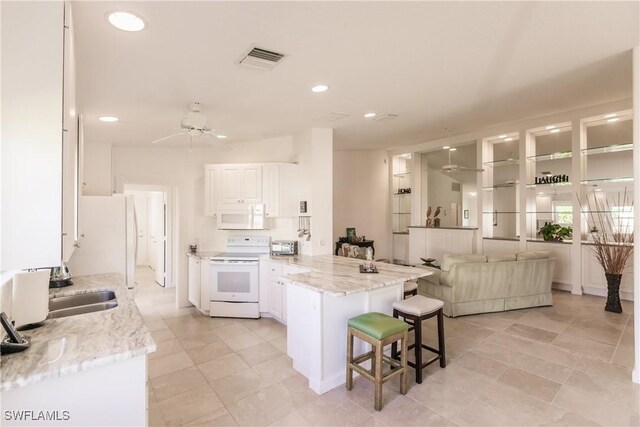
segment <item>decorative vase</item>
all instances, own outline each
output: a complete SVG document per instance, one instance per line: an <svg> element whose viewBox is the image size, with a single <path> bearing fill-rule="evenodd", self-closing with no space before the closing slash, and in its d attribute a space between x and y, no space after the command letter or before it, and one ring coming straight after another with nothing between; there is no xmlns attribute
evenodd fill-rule
<svg viewBox="0 0 640 427"><path fill-rule="evenodd" d="M622 308L620 300L619 291L622 274L613 274L605 273L607 284L608 291L607 294L607 299L605 307L605 311L617 313L622 313Z"/></svg>

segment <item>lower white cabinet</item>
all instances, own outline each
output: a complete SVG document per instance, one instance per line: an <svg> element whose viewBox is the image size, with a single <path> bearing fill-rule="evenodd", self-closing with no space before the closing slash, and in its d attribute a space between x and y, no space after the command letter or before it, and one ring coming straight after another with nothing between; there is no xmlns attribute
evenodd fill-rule
<svg viewBox="0 0 640 427"><path fill-rule="evenodd" d="M263 315L268 315L285 324L287 323L287 284L281 279L285 276L304 272L309 270L272 260L266 259L261 261L260 278L260 310Z"/></svg>
<svg viewBox="0 0 640 427"><path fill-rule="evenodd" d="M200 308L201 284L202 284L201 277L201 262L200 258L189 256L188 259L188 299L196 308Z"/></svg>

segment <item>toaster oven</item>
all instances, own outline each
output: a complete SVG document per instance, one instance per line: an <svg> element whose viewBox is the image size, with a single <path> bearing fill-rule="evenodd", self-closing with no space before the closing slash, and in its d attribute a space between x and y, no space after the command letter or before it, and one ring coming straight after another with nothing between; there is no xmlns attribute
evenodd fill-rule
<svg viewBox="0 0 640 427"><path fill-rule="evenodd" d="M277 256L278 255L296 255L298 252L298 242L294 240L277 240L271 242L271 255Z"/></svg>

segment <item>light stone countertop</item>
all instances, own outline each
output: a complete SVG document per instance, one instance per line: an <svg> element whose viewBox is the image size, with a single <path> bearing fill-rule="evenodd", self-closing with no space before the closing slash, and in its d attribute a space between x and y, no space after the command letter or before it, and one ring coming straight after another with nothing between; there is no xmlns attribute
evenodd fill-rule
<svg viewBox="0 0 640 427"><path fill-rule="evenodd" d="M409 280L413 280L433 274L428 270L379 262L374 263L380 273L359 273L359 266L365 260L329 255L308 256L300 255L284 256L271 257L271 261L278 262L310 270L311 271L283 276L282 280L317 292L324 293L334 296L342 296L372 290L403 283Z"/></svg>
<svg viewBox="0 0 640 427"><path fill-rule="evenodd" d="M211 257L215 256L221 253L220 251L199 251L195 253L187 252L187 256L202 259L207 259Z"/></svg>
<svg viewBox="0 0 640 427"><path fill-rule="evenodd" d="M73 277L73 286L50 290L50 296L59 296L83 293L99 290L115 290L118 305L114 309L55 319L48 319L43 327L20 333L30 338L31 347L24 352L1 356L0 365L0 391L6 391L42 381L71 374L150 353L156 351L156 345L135 303L133 290L128 290L119 274L103 274L97 275Z"/></svg>

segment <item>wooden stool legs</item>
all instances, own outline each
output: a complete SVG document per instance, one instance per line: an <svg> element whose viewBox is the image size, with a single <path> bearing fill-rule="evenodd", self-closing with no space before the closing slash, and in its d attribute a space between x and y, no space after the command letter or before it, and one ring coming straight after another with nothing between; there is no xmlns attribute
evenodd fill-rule
<svg viewBox="0 0 640 427"><path fill-rule="evenodd" d="M383 384L395 376L400 374L400 391L402 395L407 393L407 382L408 365L407 356L408 348L408 332L406 331L396 334L382 340L378 340L363 333L351 327L348 327L347 342L347 354L346 385L347 391L353 388L353 370L373 382L375 387L374 407L377 412L382 409L383 396L382 392ZM397 340L401 340L402 350L400 362L384 355L384 347L390 344L397 345ZM372 345L371 351L357 357L353 358L354 336ZM359 364L371 359L371 369L367 370ZM385 375L383 368L385 362L392 367Z"/></svg>
<svg viewBox="0 0 640 427"><path fill-rule="evenodd" d="M409 330L414 330L414 343L407 348L415 350L415 363L408 361L408 365L416 369L416 383L422 383L423 377L423 369L438 359L442 368L446 367L445 343L444 330L444 318L442 308L434 312L420 316L416 316L393 309L393 316L397 318L401 315L411 326ZM435 349L422 343L422 321L435 316L437 316L438 338L438 349ZM436 357L424 362L422 358L422 348L436 354ZM392 345L392 358L398 360L398 356L402 357L402 352L398 352L396 343ZM404 346L402 351L405 351Z"/></svg>

